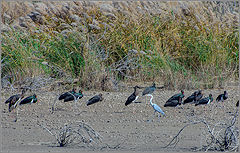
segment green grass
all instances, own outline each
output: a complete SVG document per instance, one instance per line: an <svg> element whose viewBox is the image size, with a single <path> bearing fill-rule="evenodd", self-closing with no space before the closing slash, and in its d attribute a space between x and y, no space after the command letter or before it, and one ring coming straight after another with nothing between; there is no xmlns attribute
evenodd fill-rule
<svg viewBox="0 0 240 153"><path fill-rule="evenodd" d="M13 31L2 35L2 58L5 58L3 62L2 76L11 74L18 79L22 77L42 74L46 74L59 76L59 69L66 74L79 79L81 83L91 87L98 88L103 76L109 76L126 81L130 81L129 78L119 77L119 73L111 69L112 64L124 58L132 48L139 51L135 56L138 60L139 68L133 70L129 69L125 72L137 81L145 81L162 80L172 88L211 88L220 86L221 82L226 81L230 78L237 80L239 74L238 70L239 56L239 37L238 30L234 27L223 29L219 29L217 24L206 30L211 20L198 23L193 16L189 16L185 24L182 24L181 19L176 16L174 20L169 12L169 17L155 16L140 16L137 21L120 14L117 15L118 19L113 22L114 26L111 30L107 30L103 38L98 41L95 41L103 35L104 29L97 31L91 31L84 33L78 31L68 34L67 38L59 34L53 34L52 30L59 31L58 27L53 28L49 31L44 32L40 34L26 33L18 31ZM104 22L110 22L98 11L90 10L89 14L98 13L96 17ZM98 52L104 50L109 52L107 59L98 58ZM43 64L45 60L52 68ZM140 51L145 51L147 55L141 54ZM91 20L85 20L86 24L91 22ZM193 27L198 25L199 29Z"/></svg>

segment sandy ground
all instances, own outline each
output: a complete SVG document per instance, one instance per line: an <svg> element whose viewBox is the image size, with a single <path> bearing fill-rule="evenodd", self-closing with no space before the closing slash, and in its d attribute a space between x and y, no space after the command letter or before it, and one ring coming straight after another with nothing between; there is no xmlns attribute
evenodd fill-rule
<svg viewBox="0 0 240 153"><path fill-rule="evenodd" d="M84 91L84 97L78 101L76 109L73 102L58 102L56 106L56 111L51 114L51 108L55 98L62 91L56 90L51 92L43 90L36 92L39 100L37 104L25 105L19 108L19 113L20 119L14 123L15 113L8 113L8 105L3 104L10 95L7 91L2 90L2 99L1 106L2 118L1 122L2 132L2 147L3 151L33 151L54 152L62 151L66 152L79 151L103 151L107 150L128 151L192 151L193 148L198 148L205 144L204 133L204 127L200 125L194 125L187 128L181 135L178 144L174 147L163 148L177 133L182 127L189 122L186 116L195 117L204 117L210 122L218 122L220 121L227 122L231 115L235 110L235 104L238 98L238 93L236 89L226 89L229 94L228 100L223 103L216 103L214 102L206 107L200 106L196 107L190 104L183 106L183 109L179 108L167 108L163 107L166 100L172 95L180 91L159 90L155 90L153 102L159 105L167 115L158 121L157 114L151 123L146 121L153 116L153 109L149 104L149 97L147 106L145 103L145 97L139 97L138 103L132 103L126 107L124 104L128 96L132 93L133 89L130 88L124 92L102 92L104 97L103 101L90 106L86 106L85 102L94 95L101 93L97 91ZM102 143L89 145L83 143L76 145L64 147L58 147L56 143L55 138L38 125L37 122L48 127L57 129L67 123L74 123L78 120L86 123L96 130L103 138ZM224 89L218 89L214 90L204 90L204 97L212 93L215 100L218 94L223 93ZM185 91L185 98L189 96L194 91ZM31 93L26 94L30 95Z"/></svg>

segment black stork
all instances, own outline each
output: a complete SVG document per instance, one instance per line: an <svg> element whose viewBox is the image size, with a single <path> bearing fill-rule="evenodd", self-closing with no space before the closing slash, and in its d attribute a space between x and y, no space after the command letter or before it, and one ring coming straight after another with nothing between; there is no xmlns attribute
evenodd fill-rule
<svg viewBox="0 0 240 153"><path fill-rule="evenodd" d="M77 101L78 100L82 98L83 96L82 92L80 89L78 93L74 92L76 93L72 93L72 95L67 96L64 98L64 102L72 101L75 100L75 97Z"/></svg>
<svg viewBox="0 0 240 153"><path fill-rule="evenodd" d="M220 101L222 102L228 98L228 94L227 91L224 91L224 93L219 95L216 99L217 102L221 102Z"/></svg>
<svg viewBox="0 0 240 153"><path fill-rule="evenodd" d="M139 95L138 97L139 91L136 89L140 87L136 86L134 88L134 92L130 95L125 103L125 107L126 106L132 103L133 102L134 102L138 99Z"/></svg>
<svg viewBox="0 0 240 153"><path fill-rule="evenodd" d="M179 101L179 99L182 104L182 99L185 97L184 92L185 91L181 90L181 93L177 94L174 95L167 100L168 101L172 101L176 100Z"/></svg>
<svg viewBox="0 0 240 153"><path fill-rule="evenodd" d="M91 105L98 102L103 100L102 94L100 92L100 94L93 97L87 101L87 106Z"/></svg>
<svg viewBox="0 0 240 153"><path fill-rule="evenodd" d="M134 102L138 99L139 95L138 97L139 93L139 91L137 90L139 87L140 86L135 86L134 88L134 92L130 95L125 103L125 107L126 106ZM133 114L135 112L133 109Z"/></svg>
<svg viewBox="0 0 240 153"><path fill-rule="evenodd" d="M164 107L175 107L181 105L181 98L179 95L178 99L169 99L164 105Z"/></svg>
<svg viewBox="0 0 240 153"><path fill-rule="evenodd" d="M217 102L222 102L228 98L228 94L227 91L224 91L224 93L219 95L216 99ZM222 104L223 106L224 108L224 103ZM220 105L220 107L221 107L221 106Z"/></svg>
<svg viewBox="0 0 240 153"><path fill-rule="evenodd" d="M19 105L30 104L38 102L37 101L37 96L38 95L34 94L31 96L27 97L20 102Z"/></svg>
<svg viewBox="0 0 240 153"><path fill-rule="evenodd" d="M156 85L154 81L152 85L153 86L150 86L144 89L143 93L142 91L142 96L148 95L146 96L151 96L154 91L156 90ZM147 101L146 99L146 103L147 105Z"/></svg>
<svg viewBox="0 0 240 153"><path fill-rule="evenodd" d="M209 94L209 97L206 97L199 100L195 105L195 106L202 105L210 104L213 100L212 94Z"/></svg>
<svg viewBox="0 0 240 153"><path fill-rule="evenodd" d="M75 107L77 107L76 104L76 100L80 99L80 97L83 98L80 96L82 93L80 89L78 94L77 92L76 94L76 89L74 86L73 89L70 91L64 93L59 96L58 99L59 101L64 100L64 102L66 102L74 100L75 102ZM53 104L52 107L52 113L54 112L54 108L57 102L57 99L56 99Z"/></svg>
<svg viewBox="0 0 240 153"><path fill-rule="evenodd" d="M66 92L59 96L58 100L63 100L64 99L65 101L65 98L72 97L72 94L76 93L76 88L73 88L72 91Z"/></svg>
<svg viewBox="0 0 240 153"><path fill-rule="evenodd" d="M11 112L18 104L21 99L25 97L24 96L27 90L25 87L24 89L23 89L21 94L17 94L12 96L5 101L5 104L9 104L9 112Z"/></svg>
<svg viewBox="0 0 240 153"><path fill-rule="evenodd" d="M183 104L191 103L195 103L202 98L203 94L202 96L202 92L203 91L200 90L196 91L190 96L183 101Z"/></svg>
<svg viewBox="0 0 240 153"><path fill-rule="evenodd" d="M236 104L236 107L239 107L239 99Z"/></svg>

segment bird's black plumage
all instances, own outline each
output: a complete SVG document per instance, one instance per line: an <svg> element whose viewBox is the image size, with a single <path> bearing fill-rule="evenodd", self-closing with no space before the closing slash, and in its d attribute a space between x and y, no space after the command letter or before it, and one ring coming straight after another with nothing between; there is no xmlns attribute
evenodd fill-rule
<svg viewBox="0 0 240 153"><path fill-rule="evenodd" d="M76 99L80 99L84 96L83 95L81 90L79 90L79 93L72 93L74 94L73 95L71 95L67 96L64 98L64 102L73 101L74 99L74 97L72 96L74 95Z"/></svg>
<svg viewBox="0 0 240 153"><path fill-rule="evenodd" d="M201 90L197 90L199 91L194 91L196 92L192 93L192 95L187 98L183 101L183 104L191 103L194 102L195 103L202 98L203 94L202 96Z"/></svg>
<svg viewBox="0 0 240 153"><path fill-rule="evenodd" d="M228 98L228 96L227 91L224 91L224 93L219 95L216 99L217 102L222 101L222 102Z"/></svg>
<svg viewBox="0 0 240 153"><path fill-rule="evenodd" d="M237 101L236 106L237 107L239 107L239 101Z"/></svg>
<svg viewBox="0 0 240 153"><path fill-rule="evenodd" d="M35 93L34 95L27 97L20 102L19 105L29 104L32 103L36 103L37 101L37 97Z"/></svg>
<svg viewBox="0 0 240 153"><path fill-rule="evenodd" d="M88 100L87 105L88 106L103 100L102 94L100 92L100 94L95 96Z"/></svg>
<svg viewBox="0 0 240 153"><path fill-rule="evenodd" d="M15 98L17 101L21 96L21 94L16 94L18 95L14 95L9 98L5 101L5 104L9 103Z"/></svg>
<svg viewBox="0 0 240 153"><path fill-rule="evenodd" d="M188 97L183 101L183 104L185 104L189 103L194 102L195 98L196 100L196 95L192 95Z"/></svg>
<svg viewBox="0 0 240 153"><path fill-rule="evenodd" d="M8 103L9 104L8 109L10 113L17 105L17 102L21 100L23 97L24 99L24 94L26 93L27 89L24 88L22 91L22 94L19 94L11 96L5 103L6 105Z"/></svg>
<svg viewBox="0 0 240 153"><path fill-rule="evenodd" d="M137 99L138 95L137 87L138 88L140 87L136 86L134 88L134 92L130 95L125 103L125 107L126 106L130 104L135 100Z"/></svg>
<svg viewBox="0 0 240 153"><path fill-rule="evenodd" d="M195 102L199 101L203 96L203 95L200 89L198 93L197 91L197 96L195 98Z"/></svg>
<svg viewBox="0 0 240 153"><path fill-rule="evenodd" d="M184 97L185 97L184 92L185 91L181 90L181 93L177 94L174 95L167 100L167 101L171 101L178 100L176 101L180 100L180 103Z"/></svg>
<svg viewBox="0 0 240 153"><path fill-rule="evenodd" d="M179 105L181 105L181 97L180 97L177 99L168 100L164 105L164 107L175 107Z"/></svg>
<svg viewBox="0 0 240 153"><path fill-rule="evenodd" d="M212 102L213 100L212 94L209 94L209 97L206 97L199 100L195 105L195 106L200 105L208 104Z"/></svg>
<svg viewBox="0 0 240 153"><path fill-rule="evenodd" d="M65 99L66 97L69 97L69 96L72 97L72 95L70 95L76 93L76 88L73 88L72 91L66 92L65 93L59 96L59 98L57 99L62 100L62 99ZM70 94L70 93L72 93Z"/></svg>
<svg viewBox="0 0 240 153"><path fill-rule="evenodd" d="M19 98L20 98L26 93L27 89L23 88L25 89L23 89L21 94L17 94L12 96L5 101L5 105L6 104L10 102L12 102L12 101L15 97L15 100L19 100Z"/></svg>

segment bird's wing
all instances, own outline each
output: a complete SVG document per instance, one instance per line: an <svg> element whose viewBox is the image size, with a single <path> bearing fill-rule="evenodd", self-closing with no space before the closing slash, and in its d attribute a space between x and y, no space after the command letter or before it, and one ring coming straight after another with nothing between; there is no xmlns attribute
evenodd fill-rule
<svg viewBox="0 0 240 153"><path fill-rule="evenodd" d="M224 95L222 94L220 94L216 99L216 101L220 101L222 96Z"/></svg>
<svg viewBox="0 0 240 153"><path fill-rule="evenodd" d="M160 107L160 105L159 107L156 103L154 106L154 109L164 115L165 115L165 114Z"/></svg>
<svg viewBox="0 0 240 153"><path fill-rule="evenodd" d="M193 101L195 96L193 95L189 96L186 100L185 98L184 103L189 103Z"/></svg>
<svg viewBox="0 0 240 153"><path fill-rule="evenodd" d="M5 104L10 103L15 95L13 96L12 96L5 101Z"/></svg>
<svg viewBox="0 0 240 153"><path fill-rule="evenodd" d="M178 100L179 96L181 96L181 94L176 94L174 95L168 99L168 101L177 100Z"/></svg>
<svg viewBox="0 0 240 153"><path fill-rule="evenodd" d="M33 101L33 96L28 96L30 97L27 97L20 102L19 105L30 103Z"/></svg>
<svg viewBox="0 0 240 153"><path fill-rule="evenodd" d="M208 102L208 98L204 98L200 100L199 99L199 104L207 104Z"/></svg>
<svg viewBox="0 0 240 153"><path fill-rule="evenodd" d="M95 96L88 100L87 105L89 105L97 102L100 101L100 98L97 94L97 96Z"/></svg>
<svg viewBox="0 0 240 153"><path fill-rule="evenodd" d="M147 89L146 87L142 93L143 96L147 94L150 90L150 88L148 86Z"/></svg>
<svg viewBox="0 0 240 153"><path fill-rule="evenodd" d="M69 94L69 95L64 98L64 102L66 102L74 100L74 97L73 96Z"/></svg>
<svg viewBox="0 0 240 153"><path fill-rule="evenodd" d="M126 106L135 100L136 96L133 94L131 94L128 98L126 102L125 103Z"/></svg>
<svg viewBox="0 0 240 153"><path fill-rule="evenodd" d="M71 95L67 92L65 93L63 93L63 94L59 96L59 100L65 99L66 96Z"/></svg>
<svg viewBox="0 0 240 153"><path fill-rule="evenodd" d="M196 101L200 100L203 96L204 95L200 94L196 96Z"/></svg>

